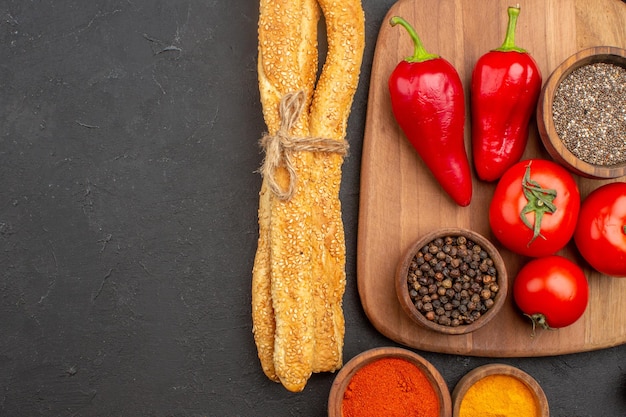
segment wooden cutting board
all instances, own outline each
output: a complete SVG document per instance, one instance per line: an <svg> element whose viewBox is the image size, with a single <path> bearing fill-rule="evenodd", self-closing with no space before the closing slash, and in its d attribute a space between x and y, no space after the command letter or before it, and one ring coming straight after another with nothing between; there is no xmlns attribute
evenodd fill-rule
<svg viewBox="0 0 626 417"><path fill-rule="evenodd" d="M497 317L485 327L469 335L444 336L421 328L404 316L394 290L394 270L403 251L422 234L444 226L466 227L482 233L496 243L488 224L488 207L495 185L484 183L474 178L474 194L471 206L464 208L458 207L442 191L397 126L391 111L387 79L397 63L413 52L411 41L404 28L390 26L388 22L392 15L402 16L414 26L429 52L440 54L457 68L467 90L472 68L479 56L501 44L507 23L507 3L500 0L401 0L389 10L380 30L373 62L362 159L360 213L358 235L357 270L358 289L364 309L370 321L384 335L401 344L427 351L495 357L544 356L593 350L626 343L626 279L609 278L584 267L590 286L590 303L584 316L573 325L554 331L539 331L531 338L531 324L515 310L511 295ZM521 11L516 32L516 43L531 52L540 67L545 82L552 71L569 56L584 48L603 45L626 48L626 4L618 0L520 0ZM539 139L536 125L533 120L526 157L549 158ZM500 247L511 281L526 260ZM583 197L600 185L607 182L576 177ZM560 253L585 266L572 244ZM466 126L466 144L469 148L469 120Z"/></svg>

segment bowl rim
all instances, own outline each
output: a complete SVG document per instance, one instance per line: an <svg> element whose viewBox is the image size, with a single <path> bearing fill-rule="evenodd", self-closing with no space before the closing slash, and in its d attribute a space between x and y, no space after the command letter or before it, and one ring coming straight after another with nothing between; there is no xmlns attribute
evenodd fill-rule
<svg viewBox="0 0 626 417"><path fill-rule="evenodd" d="M589 64L609 61L626 69L626 49L612 46L596 46L583 49L571 55L556 67L551 73L541 92L536 111L537 126L539 131L539 137L550 156L576 174L589 178L604 179L611 179L626 175L626 161L612 165L594 165L579 158L567 148L559 137L555 127L552 112L552 106L557 89L561 82L575 70Z"/></svg>
<svg viewBox="0 0 626 417"><path fill-rule="evenodd" d="M464 375L455 386L452 393L453 411L452 417L459 417L460 406L464 396L472 385L480 380L491 375L504 375L516 378L526 385L534 395L539 413L540 417L549 417L549 404L545 393L541 386L535 378L521 369L509 364L501 363L490 363L475 368Z"/></svg>
<svg viewBox="0 0 626 417"><path fill-rule="evenodd" d="M498 249L487 237L471 229L455 227L443 227L424 234L415 240L405 251L398 262L395 277L395 287L397 298L405 314L415 323L426 329L449 335L462 335L475 331L490 322L498 313L506 302L508 291L508 277L506 265ZM454 327L441 325L427 320L422 313L417 310L410 298L406 280L409 265L414 255L422 246L438 237L447 236L458 236L462 235L480 245L489 255L494 262L498 273L497 280L499 287L498 293L494 299L495 303L486 313L473 323Z"/></svg>
<svg viewBox="0 0 626 417"><path fill-rule="evenodd" d="M410 350L399 347L377 347L361 352L348 361L339 371L336 375L330 389L328 400L328 417L342 417L342 406L344 393L352 378L360 368L382 358L398 358L406 360L416 366L426 377L434 388L440 403L440 416L447 417L451 415L452 411L452 401L450 392L447 384L442 375L434 365L422 356Z"/></svg>

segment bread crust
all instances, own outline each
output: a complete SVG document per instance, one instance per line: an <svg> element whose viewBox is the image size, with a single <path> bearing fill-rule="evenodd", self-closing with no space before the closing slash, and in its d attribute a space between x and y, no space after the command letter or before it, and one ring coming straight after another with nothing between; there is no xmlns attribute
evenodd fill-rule
<svg viewBox="0 0 626 417"><path fill-rule="evenodd" d="M291 222L302 223L291 232L297 236L307 232L306 218L293 219L300 212L294 208L296 202L282 202L273 196L264 178L261 189L259 204L259 238L252 279L252 308L253 330L259 358L264 372L271 380L280 381L290 390L301 390L310 374L313 353L312 336L313 328L312 315L306 320L287 320L292 305L301 303L303 310L312 309L310 293L310 273L305 269L299 272L296 279L292 280L293 272L289 270L303 261L295 261L293 253L300 257L298 246L290 247L285 226ZM316 79L317 63L317 26L320 13L315 0L260 0L258 73L259 86L264 118L270 135L276 134L280 127L279 105L285 94L302 90L305 95L305 108L309 107ZM308 135L308 112L303 112L289 134L300 137ZM294 164L301 183L307 182L306 175L300 167L306 166L309 155L301 154L295 156ZM282 168L276 175L280 184L285 187L288 176ZM310 348L291 353L292 347L301 344ZM286 293L289 288L298 286L298 294ZM307 238L301 236L297 240L303 243ZM292 259L286 263L280 259ZM297 367L298 375L293 373Z"/></svg>
<svg viewBox="0 0 626 417"><path fill-rule="evenodd" d="M320 153L315 156L312 170L311 189L315 203L312 207L314 241L323 243L314 247L314 259L320 260L313 265L316 327L316 354L313 367L314 372L333 371L341 367L345 326L342 303L346 283L345 264L346 253L344 232L339 195L343 155ZM333 0L318 0L326 22L328 45L327 57L314 93L310 111L310 135L316 137L323 137L341 141L346 137L347 123L358 82L364 46L364 14L359 0L344 0L339 4Z"/></svg>

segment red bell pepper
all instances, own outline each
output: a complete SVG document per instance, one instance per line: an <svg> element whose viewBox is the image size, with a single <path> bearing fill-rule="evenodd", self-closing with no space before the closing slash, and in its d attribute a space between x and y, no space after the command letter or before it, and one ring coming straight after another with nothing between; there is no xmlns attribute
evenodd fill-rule
<svg viewBox="0 0 626 417"><path fill-rule="evenodd" d="M399 63L390 76L388 83L393 113L405 135L440 185L459 206L469 206L472 195L472 184L471 171L464 141L465 108L463 87L458 73L450 63L437 55L427 53L417 34L410 24L400 17L393 17L389 23L393 26L399 24L407 30L414 43L414 54Z"/></svg>
<svg viewBox="0 0 626 417"><path fill-rule="evenodd" d="M479 178L485 181L494 181L500 178L507 169L520 160L526 147L528 136L529 121L536 107L542 85L542 77L535 61L527 51L515 45L515 32L518 16L520 11L519 7L508 7L509 19L505 39L502 46L485 54L478 60L472 73L471 86L472 144L474 167Z"/></svg>

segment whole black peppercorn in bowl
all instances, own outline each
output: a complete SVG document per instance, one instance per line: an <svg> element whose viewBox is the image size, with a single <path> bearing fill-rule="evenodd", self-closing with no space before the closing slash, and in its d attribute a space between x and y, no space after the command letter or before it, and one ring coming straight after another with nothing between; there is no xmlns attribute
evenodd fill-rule
<svg viewBox="0 0 626 417"><path fill-rule="evenodd" d="M460 228L443 228L424 235L408 248L401 258L396 270L395 285L398 299L404 311L413 321L426 328L445 334L464 334L474 331L488 323L500 310L507 297L508 283L506 268L503 260L495 246L486 238L477 232Z"/></svg>
<svg viewBox="0 0 626 417"><path fill-rule="evenodd" d="M568 58L553 71L543 88L537 105L537 125L542 143L552 158L575 174L594 179L607 179L620 177L626 174L626 50L609 46L600 46L582 50Z"/></svg>

